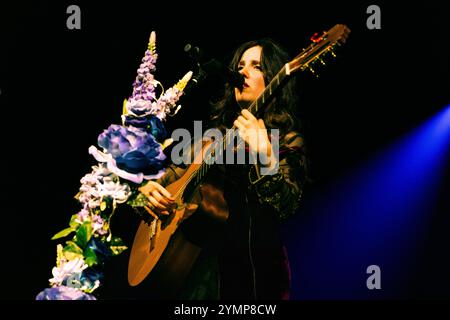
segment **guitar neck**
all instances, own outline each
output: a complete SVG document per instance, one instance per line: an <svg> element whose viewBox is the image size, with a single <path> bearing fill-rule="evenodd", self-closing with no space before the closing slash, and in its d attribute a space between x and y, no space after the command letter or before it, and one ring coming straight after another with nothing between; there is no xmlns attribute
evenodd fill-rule
<svg viewBox="0 0 450 320"><path fill-rule="evenodd" d="M229 129L224 137L212 144L210 150L203 160L202 163L197 170L192 173L192 179L195 179L196 183L200 183L212 165L211 157L222 157L224 152L227 148L227 146L233 146L232 141L234 138L234 133L237 128L233 125L230 131ZM257 114L259 110L273 98L274 94L289 74L288 65L286 63L274 77L257 99L246 109L253 114ZM238 150L245 145L241 139L235 150ZM213 153L219 149L219 154L215 154ZM217 145L221 146L220 148L216 148Z"/></svg>
<svg viewBox="0 0 450 320"><path fill-rule="evenodd" d="M283 82L284 79L289 75L288 64L285 64L281 69L273 78L259 97L248 107L248 111L255 115L259 110L263 106L270 101L273 95Z"/></svg>
<svg viewBox="0 0 450 320"><path fill-rule="evenodd" d="M313 65L319 61L322 65L326 65L322 59L329 53L335 58L334 48L345 42L350 31L346 25L338 24L320 36L316 36L310 39L314 42L305 49L291 61L285 64L273 78L262 93L248 108L251 113L256 116L261 108L269 102L273 97L276 90L286 83L285 79L293 73L299 71L304 71L308 70L314 74ZM236 127L233 126L224 137L212 143L208 152L203 159L201 165L195 170L194 170L189 178L189 183L193 178L197 185L206 174L213 163L212 158L223 157L223 152L228 147L233 146L232 139L234 139ZM245 144L240 139L236 149L239 150ZM218 150L219 154L213 154Z"/></svg>

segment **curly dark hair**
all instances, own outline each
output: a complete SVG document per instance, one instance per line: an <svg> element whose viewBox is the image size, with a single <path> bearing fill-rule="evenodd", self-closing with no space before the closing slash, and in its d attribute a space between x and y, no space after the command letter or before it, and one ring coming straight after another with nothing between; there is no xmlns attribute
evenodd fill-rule
<svg viewBox="0 0 450 320"><path fill-rule="evenodd" d="M279 90L269 104L261 109L263 113L256 116L263 119L267 128L276 128L280 130L280 136L283 137L288 133L292 131L302 132L301 124L299 119L297 110L298 106L298 92L296 92L297 85L294 77ZM262 47L261 58L261 66L266 86L289 59L288 53L280 45L270 38L264 38L259 40L248 41L237 48L228 66L233 70L237 70L239 62L244 52L248 49L257 46ZM226 83L223 96L217 101L212 102L212 113L211 124L215 127L222 128L231 127L232 123L237 117L241 110L235 99L234 87Z"/></svg>

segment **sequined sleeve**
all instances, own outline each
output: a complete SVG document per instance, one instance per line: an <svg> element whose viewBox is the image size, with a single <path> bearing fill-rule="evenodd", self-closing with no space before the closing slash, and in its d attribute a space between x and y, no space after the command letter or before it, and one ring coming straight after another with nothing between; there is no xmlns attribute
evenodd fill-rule
<svg viewBox="0 0 450 320"><path fill-rule="evenodd" d="M260 175L258 166L253 166L249 173L250 182L256 193L260 202L271 206L276 209L281 219L284 219L293 214L299 206L300 201L306 179L306 155L304 151L303 137L297 133L291 133L286 135L285 142L280 148L279 160L279 167L278 172L272 175Z"/></svg>

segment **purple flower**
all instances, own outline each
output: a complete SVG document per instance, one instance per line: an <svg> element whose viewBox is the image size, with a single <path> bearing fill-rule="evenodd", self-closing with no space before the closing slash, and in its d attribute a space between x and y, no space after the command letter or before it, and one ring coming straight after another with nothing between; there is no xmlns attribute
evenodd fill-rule
<svg viewBox="0 0 450 320"><path fill-rule="evenodd" d="M152 135L142 130L132 127L126 127L118 125L112 125L98 136L98 144L108 152L114 159L118 168L133 174L142 173L145 175L152 175L158 173L164 166L165 155L163 154L161 146Z"/></svg>
<svg viewBox="0 0 450 320"><path fill-rule="evenodd" d="M97 300L93 295L87 294L81 291L71 287L63 286L55 286L57 287L47 288L42 291L36 296L36 300Z"/></svg>
<svg viewBox="0 0 450 320"><path fill-rule="evenodd" d="M144 96L144 95L140 94L137 94L129 99L126 105L127 111L137 116L142 116L148 114L152 111L153 103L152 105L151 99L155 99L154 94L155 93L149 93L145 95L145 96L149 100L143 100Z"/></svg>
<svg viewBox="0 0 450 320"><path fill-rule="evenodd" d="M124 125L127 126L131 126L142 129L147 130L149 126L149 119L151 116L152 115L142 116L136 116L129 114L128 114L124 116Z"/></svg>
<svg viewBox="0 0 450 320"><path fill-rule="evenodd" d="M167 132L165 127L163 123L159 118L154 115L150 115L139 117L131 115L125 115L125 123L124 121L125 126L131 126L142 129L152 134L155 139L162 143L167 136Z"/></svg>

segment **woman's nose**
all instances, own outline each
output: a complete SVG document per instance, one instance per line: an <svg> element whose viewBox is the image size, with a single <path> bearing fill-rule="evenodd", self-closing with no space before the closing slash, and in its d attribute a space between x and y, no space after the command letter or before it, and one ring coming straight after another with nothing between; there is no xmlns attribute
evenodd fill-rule
<svg viewBox="0 0 450 320"><path fill-rule="evenodd" d="M249 73L247 68L245 67L243 67L239 72L246 78L250 77L249 76Z"/></svg>

